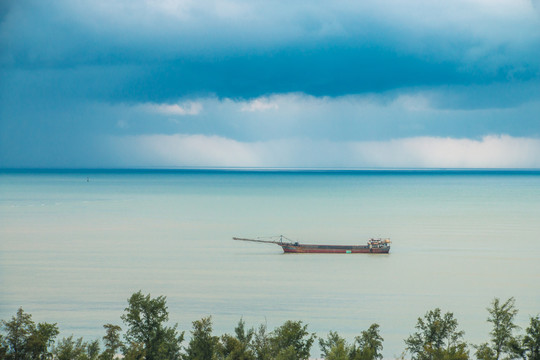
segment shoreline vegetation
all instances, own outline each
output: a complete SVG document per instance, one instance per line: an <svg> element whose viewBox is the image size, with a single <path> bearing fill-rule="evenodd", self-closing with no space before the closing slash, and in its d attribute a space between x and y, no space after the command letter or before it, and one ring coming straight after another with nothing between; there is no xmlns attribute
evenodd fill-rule
<svg viewBox="0 0 540 360"><path fill-rule="evenodd" d="M131 295L121 318L124 327L113 324L103 324L105 334L101 340L86 341L73 335L57 340L59 330L56 323L36 323L21 307L10 320L2 320L0 324L0 359L13 360L39 359L62 360L109 360L122 358L126 360L307 360L314 345L318 341L322 358L329 360L379 360L383 358L382 353L384 341L380 334L379 325L375 323L355 337L353 342L349 343L333 330L324 338L308 332L308 325L300 321L289 321L269 332L265 324L247 329L244 321L240 319L232 334L217 336L212 333L212 320L209 316L193 322L189 341L185 341L185 332L178 331L178 324L170 325L165 296L152 297L140 291ZM419 317L413 333L404 340L405 347L400 359L423 360L510 360L514 359L531 360L540 360L540 315L531 316L526 328L521 328L514 322L518 311L513 297L505 301L495 298L487 309L487 320L491 325L491 331L487 335L488 341L478 345L467 343L454 315L450 312L442 313L439 308L428 311L423 317Z"/></svg>

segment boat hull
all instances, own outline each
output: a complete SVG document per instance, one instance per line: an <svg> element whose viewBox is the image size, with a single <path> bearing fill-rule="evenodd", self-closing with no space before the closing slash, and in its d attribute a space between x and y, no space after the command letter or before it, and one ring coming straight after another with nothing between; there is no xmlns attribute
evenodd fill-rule
<svg viewBox="0 0 540 360"><path fill-rule="evenodd" d="M280 245L285 253L329 253L352 254L357 253L388 254L391 246L374 247L359 245L320 245L298 244L299 245L291 244L287 244L285 245Z"/></svg>

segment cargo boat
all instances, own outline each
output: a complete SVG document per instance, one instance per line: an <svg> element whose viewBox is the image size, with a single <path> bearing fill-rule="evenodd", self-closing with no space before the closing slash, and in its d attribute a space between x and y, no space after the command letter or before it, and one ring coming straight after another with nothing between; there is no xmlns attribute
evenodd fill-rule
<svg viewBox="0 0 540 360"><path fill-rule="evenodd" d="M279 240L265 240L260 238L254 239L233 237L233 240L276 244L281 247L285 253L341 253L348 254L361 253L384 254L388 254L390 250L390 239L374 238L369 239L366 245L328 245L306 244L301 244L288 239L283 236L279 236Z"/></svg>

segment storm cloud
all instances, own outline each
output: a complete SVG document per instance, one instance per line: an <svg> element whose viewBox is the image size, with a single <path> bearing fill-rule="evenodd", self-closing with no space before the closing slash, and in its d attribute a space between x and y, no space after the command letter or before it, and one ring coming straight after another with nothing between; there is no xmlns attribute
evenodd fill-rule
<svg viewBox="0 0 540 360"><path fill-rule="evenodd" d="M251 1L74 1L60 0L47 2L22 0L4 2L0 10L0 167L86 167L151 165L184 166L182 153L200 153L200 139L215 139L210 148L220 148L237 162L200 155L201 166L283 166L278 154L259 155L263 150L239 151L254 144L285 143L295 166L334 166L414 166L537 167L539 162L527 154L537 147L515 145L526 153L510 157L513 161L491 162L485 154L497 154L497 150L484 146L468 146L469 142L486 144L487 139L506 139L489 143L513 147L511 139L533 145L540 136L540 12L538 2L466 0L448 2L414 1L255 2ZM404 143L432 138L444 152L470 154L472 161L448 161L441 151L440 159L389 162L396 156L381 150L389 161L362 162L359 155L350 151L352 143ZM165 163L160 156L144 156L137 148L152 138L170 139L170 157ZM327 152L310 151L324 144L332 144Z"/></svg>

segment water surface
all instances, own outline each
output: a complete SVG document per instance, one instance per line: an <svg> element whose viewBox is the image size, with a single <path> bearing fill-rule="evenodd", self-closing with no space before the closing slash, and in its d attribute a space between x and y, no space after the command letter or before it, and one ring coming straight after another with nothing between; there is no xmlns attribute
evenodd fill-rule
<svg viewBox="0 0 540 360"><path fill-rule="evenodd" d="M476 343L488 340L487 307L494 297L515 297L519 312L518 324L525 328L529 315L540 313L540 175L537 171L309 171L78 171L2 171L0 178L0 319L9 319L20 305L38 321L58 322L63 336L83 336L88 340L104 336L102 325L110 322L122 325L120 319L128 297L135 291L167 296L170 317L183 330L189 330L193 321L212 314L216 334L230 333L241 316L252 327L266 322L271 329L289 319L307 321L310 330L324 336L332 329L351 340L375 321L380 325L386 359L399 355L404 349L403 339L413 332L416 319L435 306L455 314L469 341ZM232 241L232 236L253 237L282 234L299 242L344 244L365 242L369 237L390 237L393 242L390 255L283 254L279 246ZM316 345L312 355L320 355Z"/></svg>

